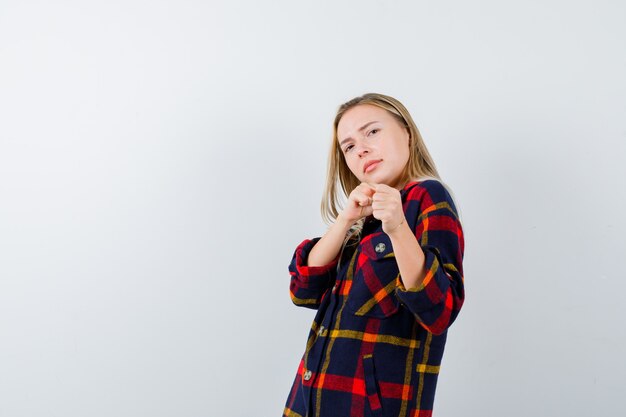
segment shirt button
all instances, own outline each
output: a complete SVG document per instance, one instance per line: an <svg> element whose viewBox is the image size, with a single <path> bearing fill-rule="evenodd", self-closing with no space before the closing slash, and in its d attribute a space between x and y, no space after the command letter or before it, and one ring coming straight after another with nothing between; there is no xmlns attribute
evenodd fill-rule
<svg viewBox="0 0 626 417"><path fill-rule="evenodd" d="M309 381L312 375L312 374L310 370L307 370L304 374L304 380Z"/></svg>

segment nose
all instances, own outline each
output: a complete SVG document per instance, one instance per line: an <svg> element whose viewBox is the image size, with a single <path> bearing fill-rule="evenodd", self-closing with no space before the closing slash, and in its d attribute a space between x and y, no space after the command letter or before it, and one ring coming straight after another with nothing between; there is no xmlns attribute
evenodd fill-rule
<svg viewBox="0 0 626 417"><path fill-rule="evenodd" d="M369 153L369 150L367 146L361 145L360 144L360 148L358 151L358 156L361 158L368 153Z"/></svg>

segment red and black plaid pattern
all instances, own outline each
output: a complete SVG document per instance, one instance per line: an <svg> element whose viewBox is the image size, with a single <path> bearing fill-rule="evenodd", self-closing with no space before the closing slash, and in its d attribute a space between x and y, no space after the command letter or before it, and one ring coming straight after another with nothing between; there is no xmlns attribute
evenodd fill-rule
<svg viewBox="0 0 626 417"><path fill-rule="evenodd" d="M347 247L327 266L307 267L307 255L320 237L304 240L296 249L289 265L291 298L294 304L317 310L299 366L283 412L284 417L335 417L392 416L431 417L435 390L448 329L458 315L464 300L464 288L462 264L464 248L463 232L453 200L443 185L435 180L409 182L401 191L405 217L425 254L427 275L420 287L407 289L402 285L390 238L382 230L382 223L371 216L366 219L360 243Z"/></svg>

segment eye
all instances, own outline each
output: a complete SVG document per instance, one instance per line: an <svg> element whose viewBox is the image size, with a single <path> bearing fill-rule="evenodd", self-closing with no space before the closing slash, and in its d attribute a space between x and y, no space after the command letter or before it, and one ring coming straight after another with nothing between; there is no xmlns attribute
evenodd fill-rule
<svg viewBox="0 0 626 417"><path fill-rule="evenodd" d="M345 148L345 152L348 152L353 145L349 145Z"/></svg>
<svg viewBox="0 0 626 417"><path fill-rule="evenodd" d="M368 132L368 137L370 133L373 134L374 134L374 133L379 131L379 129L372 129L372 130Z"/></svg>

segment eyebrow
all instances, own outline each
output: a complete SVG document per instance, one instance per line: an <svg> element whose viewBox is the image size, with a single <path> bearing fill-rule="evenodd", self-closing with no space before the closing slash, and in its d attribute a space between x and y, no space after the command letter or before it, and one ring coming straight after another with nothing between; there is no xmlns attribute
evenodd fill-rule
<svg viewBox="0 0 626 417"><path fill-rule="evenodd" d="M360 128L359 127L358 131L362 131L370 125L374 123L376 123L379 121L371 121L367 123ZM342 140L339 145L341 146L346 142L351 139L353 138L349 137Z"/></svg>

